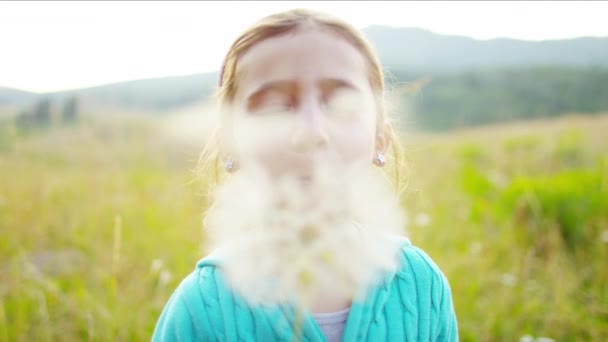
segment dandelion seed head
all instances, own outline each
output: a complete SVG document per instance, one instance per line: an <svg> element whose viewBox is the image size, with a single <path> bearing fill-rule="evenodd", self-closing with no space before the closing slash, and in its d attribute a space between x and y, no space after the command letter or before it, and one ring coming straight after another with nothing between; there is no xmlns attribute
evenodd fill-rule
<svg viewBox="0 0 608 342"><path fill-rule="evenodd" d="M353 295L370 281L377 272L395 267L397 251L388 236L403 234L404 216L397 197L386 180L370 169L343 168L337 171L325 165L316 169L313 178L304 182L297 177L271 178L259 168L245 168L236 173L225 183L218 188L212 205L205 215L205 228L212 248L221 248L223 257L221 264L231 286L252 302L281 302L297 297L304 304L321 291L346 295Z"/></svg>

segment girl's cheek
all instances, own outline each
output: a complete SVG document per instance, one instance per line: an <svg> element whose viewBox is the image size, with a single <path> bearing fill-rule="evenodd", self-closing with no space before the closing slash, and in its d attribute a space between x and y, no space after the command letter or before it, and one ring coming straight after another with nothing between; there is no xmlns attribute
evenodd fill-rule
<svg viewBox="0 0 608 342"><path fill-rule="evenodd" d="M243 118L235 125L234 134L236 142L237 155L242 161L251 160L256 161L260 159L267 159L273 155L280 158L285 149L289 147L289 134L292 123L288 117L278 117L258 118Z"/></svg>
<svg viewBox="0 0 608 342"><path fill-rule="evenodd" d="M371 160L374 151L375 139L375 127L369 122L365 120L361 120L346 124L336 126L332 131L332 142L343 162L347 163Z"/></svg>
<svg viewBox="0 0 608 342"><path fill-rule="evenodd" d="M353 96L347 93L347 96L340 96L335 99L330 107L329 118L332 129L332 141L345 162L365 160L366 161L371 160L375 147L376 122L375 103L372 96Z"/></svg>

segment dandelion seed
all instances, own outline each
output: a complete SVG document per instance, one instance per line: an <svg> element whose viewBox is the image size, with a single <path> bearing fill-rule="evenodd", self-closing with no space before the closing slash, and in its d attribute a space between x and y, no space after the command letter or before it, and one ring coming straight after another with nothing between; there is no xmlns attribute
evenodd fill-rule
<svg viewBox="0 0 608 342"><path fill-rule="evenodd" d="M482 244L478 242L473 242L469 247L469 253L474 255L479 254L480 250L481 252Z"/></svg>
<svg viewBox="0 0 608 342"><path fill-rule="evenodd" d="M159 285L162 287L164 287L171 281L172 277L171 273L169 271L165 270L164 270L159 273Z"/></svg>
<svg viewBox="0 0 608 342"><path fill-rule="evenodd" d="M517 277L509 273L506 273L502 275L501 279L501 283L506 286L511 287L515 286L517 282Z"/></svg>
<svg viewBox="0 0 608 342"><path fill-rule="evenodd" d="M428 226L431 222L431 216L426 213L420 213L416 215L415 220L415 225L420 227L424 227Z"/></svg>
<svg viewBox="0 0 608 342"><path fill-rule="evenodd" d="M551 338L547 337L537 337L535 342L555 342L555 340Z"/></svg>
<svg viewBox="0 0 608 342"><path fill-rule="evenodd" d="M528 335L526 335L522 336L519 340L519 342L534 342L534 338L532 336Z"/></svg>
<svg viewBox="0 0 608 342"><path fill-rule="evenodd" d="M602 242L607 243L608 243L608 230L604 230L601 235L601 238Z"/></svg>
<svg viewBox="0 0 608 342"><path fill-rule="evenodd" d="M158 259L158 258L152 261L150 268L150 272L153 273L157 273L161 270L163 266L163 262L162 259Z"/></svg>
<svg viewBox="0 0 608 342"><path fill-rule="evenodd" d="M508 184L508 180L504 174L497 170L493 170L493 171L488 172L488 178L490 182L497 186L502 187Z"/></svg>
<svg viewBox="0 0 608 342"><path fill-rule="evenodd" d="M539 281L533 280L528 280L526 283L526 290L529 291L537 291L541 289L541 287L538 282Z"/></svg>

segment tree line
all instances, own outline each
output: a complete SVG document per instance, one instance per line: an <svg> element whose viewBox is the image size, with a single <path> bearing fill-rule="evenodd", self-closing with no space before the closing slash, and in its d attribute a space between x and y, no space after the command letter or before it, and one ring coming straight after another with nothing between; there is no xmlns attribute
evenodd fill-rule
<svg viewBox="0 0 608 342"><path fill-rule="evenodd" d="M400 100L408 102L412 121L421 128L432 130L444 130L507 121L557 116L573 112L591 114L608 111L608 69L599 67L581 68L551 66L510 69L490 69L432 75L417 75L396 70L391 73L398 82L419 80L424 79L423 84L415 91L402 96Z"/></svg>
<svg viewBox="0 0 608 342"><path fill-rule="evenodd" d="M63 125L73 125L79 121L81 107L79 99L75 96L70 96L60 104L55 102L48 97L43 97L39 99L32 105L18 112L15 118L15 125L19 133L26 134L36 130L45 130L51 127L55 121Z"/></svg>

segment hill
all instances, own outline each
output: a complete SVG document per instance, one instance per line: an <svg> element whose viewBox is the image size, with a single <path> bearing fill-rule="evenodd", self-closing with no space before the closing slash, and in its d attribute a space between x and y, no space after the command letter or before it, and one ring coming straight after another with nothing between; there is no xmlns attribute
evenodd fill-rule
<svg viewBox="0 0 608 342"><path fill-rule="evenodd" d="M430 77L430 81L412 102L414 117L408 119L423 128L442 129L516 119L554 115L575 111L591 113L608 109L608 41L608 37L601 38L585 37L565 40L525 41L510 39L477 40L469 37L442 35L415 28L396 28L380 26L372 26L362 30L374 46L393 83L411 82L423 77ZM218 72L137 80L81 89L44 94L36 94L0 87L0 106L24 106L44 96L56 102L75 95L90 103L119 108L152 111L167 111L199 102L212 93L217 82Z"/></svg>

